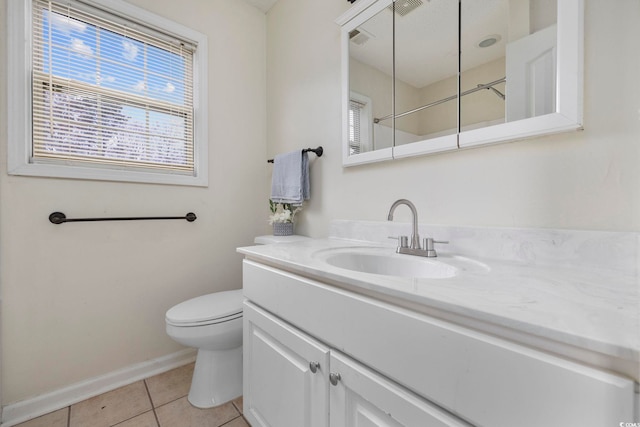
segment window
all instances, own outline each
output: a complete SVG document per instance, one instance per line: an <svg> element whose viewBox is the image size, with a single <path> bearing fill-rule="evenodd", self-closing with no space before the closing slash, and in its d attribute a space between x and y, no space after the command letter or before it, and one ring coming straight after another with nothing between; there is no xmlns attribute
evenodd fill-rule
<svg viewBox="0 0 640 427"><path fill-rule="evenodd" d="M207 185L206 126L206 84L196 76L206 76L206 37L200 34L121 1L95 0L91 2L68 0L9 0L11 16L19 12L30 18L30 28L22 28L21 33L29 35L29 48L21 69L14 68L11 76L29 95L22 101L25 117L22 122L23 138L11 130L9 173L32 175L196 185ZM9 52L11 58L19 52ZM21 103L9 94L12 101Z"/></svg>

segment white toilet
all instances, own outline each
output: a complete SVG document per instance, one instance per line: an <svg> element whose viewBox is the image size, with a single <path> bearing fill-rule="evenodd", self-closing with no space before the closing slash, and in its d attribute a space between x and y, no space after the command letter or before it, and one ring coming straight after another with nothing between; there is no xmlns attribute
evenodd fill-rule
<svg viewBox="0 0 640 427"><path fill-rule="evenodd" d="M197 348L198 350L188 401L194 406L201 408L208 408L220 405L242 395L242 305L243 297L242 290L233 290L213 293L187 300L169 309L166 314L166 332L174 340L186 346ZM259 236L253 241L257 244L266 244L283 243L304 240L308 237L294 235L292 236Z"/></svg>
<svg viewBox="0 0 640 427"><path fill-rule="evenodd" d="M207 408L220 405L242 395L242 303L243 299L242 290L234 290L208 294L185 301L173 307L166 312L166 332L174 340L186 346L198 348L198 351L188 401L197 408Z"/></svg>

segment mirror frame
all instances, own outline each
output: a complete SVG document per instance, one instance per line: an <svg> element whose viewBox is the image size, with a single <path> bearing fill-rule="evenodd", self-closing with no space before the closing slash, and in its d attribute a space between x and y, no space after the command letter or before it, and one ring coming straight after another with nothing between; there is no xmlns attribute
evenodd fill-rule
<svg viewBox="0 0 640 427"><path fill-rule="evenodd" d="M448 138L442 141L426 140L400 146L352 155L349 154L348 134L349 86L349 32L394 2L394 0L361 0L334 21L341 26L342 94L342 130L343 166L346 167L407 157L412 157L512 141L538 136L582 129L583 116L584 16L584 0L558 0L557 21L556 112L543 115L461 132L450 136L457 140L453 144Z"/></svg>

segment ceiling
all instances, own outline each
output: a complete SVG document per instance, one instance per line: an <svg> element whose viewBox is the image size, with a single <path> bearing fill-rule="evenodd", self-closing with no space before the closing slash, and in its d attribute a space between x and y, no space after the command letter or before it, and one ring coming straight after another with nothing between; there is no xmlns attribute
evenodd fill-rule
<svg viewBox="0 0 640 427"><path fill-rule="evenodd" d="M277 0L245 0L247 3L257 8L262 11L262 12L267 13L271 7L275 4Z"/></svg>

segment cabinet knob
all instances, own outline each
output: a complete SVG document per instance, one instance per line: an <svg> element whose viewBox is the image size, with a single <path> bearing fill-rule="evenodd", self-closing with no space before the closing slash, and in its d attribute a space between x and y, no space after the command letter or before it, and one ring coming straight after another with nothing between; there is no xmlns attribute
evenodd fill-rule
<svg viewBox="0 0 640 427"><path fill-rule="evenodd" d="M336 386L341 379L341 375L338 373L330 373L329 378L330 383L334 386Z"/></svg>
<svg viewBox="0 0 640 427"><path fill-rule="evenodd" d="M317 362L312 361L310 362L309 363L309 367L312 373L316 373L320 366L321 365Z"/></svg>

